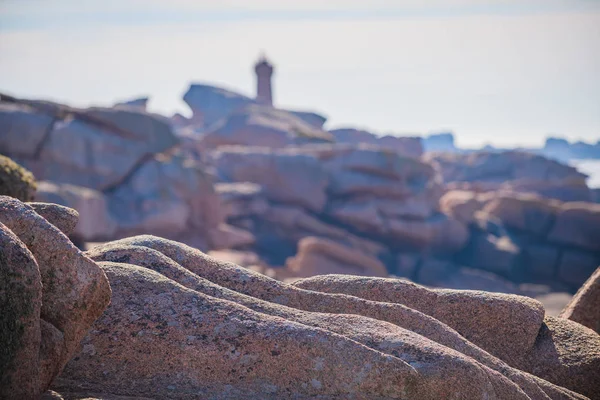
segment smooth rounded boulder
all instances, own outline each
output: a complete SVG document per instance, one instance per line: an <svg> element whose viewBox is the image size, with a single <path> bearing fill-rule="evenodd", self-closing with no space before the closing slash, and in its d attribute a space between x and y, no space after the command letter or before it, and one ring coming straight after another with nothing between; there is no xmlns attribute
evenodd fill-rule
<svg viewBox="0 0 600 400"><path fill-rule="evenodd" d="M351 296L303 290L226 262L216 260L197 250L183 244L151 236L139 236L99 245L86 253L106 267L118 263L122 269L142 267L151 270L196 293L233 303L251 310L261 319L265 315L342 336L378 353L398 358L412 367L416 373L414 399L445 398L450 392L459 398L479 397L486 398L572 399L585 397L513 368L468 341L451 328L432 317L400 304L366 300ZM156 307L164 307L162 313L145 311L149 300L144 289L131 290L136 299L132 301L125 291L121 297L114 296L112 303L123 302L131 317L128 322L110 308L105 315L115 321L99 320L86 339L81 352L69 365L63 378L126 395L124 377L118 380L111 374L104 378L94 373L97 367L91 357L105 359L106 351L112 354L110 363L122 362L116 354L127 354L132 344L142 340L135 326L150 328L152 335L144 330L142 335L149 348L166 347L169 354L179 354L180 342L155 342L163 336L154 328L182 327L186 332L196 326L185 321L188 315L196 315L193 311L182 315L169 299L173 291L164 289ZM145 363L144 358L127 357L129 381L146 380L140 373L156 376L159 381L164 374L163 364L172 365L173 361ZM319 391L323 398L411 398L407 391L381 395L376 390L365 396L360 390L345 394L327 395L332 387L324 386ZM190 383L188 375L180 375L181 384L171 383L173 396L184 397L190 385L209 397L213 389L201 383ZM279 392L277 398L306 398L306 388L290 379L285 392ZM197 349L188 348L188 353L174 358L187 365L196 362L184 360L190 356L198 360ZM109 277L115 289L124 287L128 279L121 273L116 281L109 272ZM104 338L116 324L119 332L125 331L117 341ZM204 343L206 336L191 344L210 349L212 342ZM246 391L246 374L236 377ZM208 367L219 370L222 366L218 363ZM240 398L239 392L234 391L230 398ZM239 368L232 368L229 373L239 373ZM260 393L266 399L271 393ZM321 356L326 360L330 357L325 353ZM346 358L345 365L354 363ZM261 357L267 365L272 362ZM330 373L344 374L343 370ZM95 345L106 341L110 344Z"/></svg>

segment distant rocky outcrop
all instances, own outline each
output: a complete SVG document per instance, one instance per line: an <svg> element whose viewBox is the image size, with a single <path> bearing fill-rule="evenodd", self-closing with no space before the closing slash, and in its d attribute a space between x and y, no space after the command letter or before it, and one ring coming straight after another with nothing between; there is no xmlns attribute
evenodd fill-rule
<svg viewBox="0 0 600 400"><path fill-rule="evenodd" d="M77 213L67 208L48 204L26 204L12 197L0 196L0 399L35 399L45 392L53 380L61 371L77 350L79 343L95 320L100 316L109 303L111 292L106 275L96 264L82 254L66 237L77 221Z"/></svg>
<svg viewBox="0 0 600 400"><path fill-rule="evenodd" d="M426 285L494 290L533 295L555 290L573 293L598 264L598 251L584 237L597 234L578 220L596 221L591 201L594 194L586 185L585 176L573 168L541 156L519 151L478 152L455 154L430 152L422 156L421 138L379 137L369 132L353 129L323 130L324 117L308 112L277 110L237 93L206 85L192 85L184 97L194 112L191 118L168 119L125 104L110 108L79 109L51 102L24 100L2 95L0 101L0 148L39 176L36 200L61 204L80 210L80 219L69 237L82 248L86 242L101 242L139 234L154 234L226 256L245 254L255 268L285 279L327 272L402 276ZM564 206L523 199L521 195L536 195L569 201ZM446 144L454 142L450 133L428 138ZM548 231L553 222L562 233ZM514 222L521 217L535 222ZM570 204L575 200L587 203Z"/></svg>
<svg viewBox="0 0 600 400"><path fill-rule="evenodd" d="M571 159L596 159L600 158L600 141L593 143L577 142L571 143L565 139L551 137L546 140L544 147L541 150L542 154L555 159L567 161Z"/></svg>
<svg viewBox="0 0 600 400"><path fill-rule="evenodd" d="M571 290L576 289L585 281L600 264L600 246L595 238L600 237L600 207L594 203L574 202L563 202L545 199L538 196L505 192L479 193L460 191L450 191L443 196L440 201L442 211L470 226L471 238L469 245L458 255L457 260L461 264L490 271L517 281L551 282L560 283Z"/></svg>
<svg viewBox="0 0 600 400"><path fill-rule="evenodd" d="M598 396L597 382L600 371L600 335L569 320L544 318L544 309L537 301L521 297L480 292L432 291L400 280L334 276L308 279L291 286L227 262L220 262L182 244L150 236L138 236L92 248L87 254L102 266L113 286L113 300L101 319L97 321L52 389L65 393L86 391L120 396L146 396L163 398L284 398L431 399L448 398L531 399L579 399Z"/></svg>
<svg viewBox="0 0 600 400"><path fill-rule="evenodd" d="M422 139L423 147L426 152L456 152L459 150L455 145L455 139L453 133L440 133L436 134L432 134Z"/></svg>
<svg viewBox="0 0 600 400"><path fill-rule="evenodd" d="M206 129L199 142L199 146L204 149L211 149L226 145L262 146L268 148L279 148L307 143L326 143L334 140L330 134L311 124L291 113L273 108L269 106L250 104L250 105L237 109Z"/></svg>
<svg viewBox="0 0 600 400"><path fill-rule="evenodd" d="M395 151L403 155L418 158L423 154L422 138L418 137L394 136L389 135L379 136L367 131L350 128L341 128L328 131L335 137L335 143L358 145L365 144L380 147L389 151Z"/></svg>
<svg viewBox="0 0 600 400"><path fill-rule="evenodd" d="M449 191L440 199L439 174L427 163L373 146L331 145L293 147L277 150L246 146L224 147L210 153L208 160L220 182L217 186L229 224L252 232L257 241L245 249L257 254L268 266L287 266L278 276L302 276L343 271L338 251L327 252L317 242L332 242L331 250L337 246L366 260L365 265L384 265L388 273L404 277L427 285L479 289L537 295L521 283L543 284L555 290L574 292L600 263L599 252L583 238L596 236L595 209L592 203L564 203L509 191ZM382 270L356 266L342 257L347 273L382 276ZM316 245L302 246L303 239Z"/></svg>
<svg viewBox="0 0 600 400"><path fill-rule="evenodd" d="M460 250L468 241L468 232L465 225L438 212L438 202L441 191L433 168L417 159L375 146L342 144L293 147L277 150L255 147L223 147L211 153L208 163L214 167L221 186L219 193L228 210L227 222L236 226L252 231L257 238L256 249L276 265L281 265L285 259L295 254L298 241L304 237L324 237L344 245L349 245L372 256L384 258L392 246L396 251L429 249L437 253L445 254Z"/></svg>
<svg viewBox="0 0 600 400"><path fill-rule="evenodd" d="M502 190L520 193L531 193L564 201L592 201L593 194L586 184L586 175L579 172L575 168L547 158L542 156L520 151L506 151L502 152L477 152L461 154L443 153L434 153L426 154L424 158L434 166L451 189L465 189L480 192Z"/></svg>
<svg viewBox="0 0 600 400"><path fill-rule="evenodd" d="M211 128L212 125L250 106L256 106L260 105L257 100L236 92L227 89L205 84L192 84L184 95L183 99L191 109L193 113L192 120L198 123L200 121L205 128ZM276 110L287 118L300 121L314 129L321 129L326 121L326 117L316 113L312 112L293 110L295 111Z"/></svg>
<svg viewBox="0 0 600 400"><path fill-rule="evenodd" d="M149 99L148 97L139 97L141 98L137 98L130 100L117 103L115 105L116 108L131 108L136 109L141 111L145 111L147 110L147 106Z"/></svg>
<svg viewBox="0 0 600 400"><path fill-rule="evenodd" d="M174 134L165 118L130 107L77 109L58 104L23 100L3 96L0 105L0 147L3 152L29 168L40 182L36 198L40 201L55 202L81 211L81 220L73 234L79 241L104 241L141 233L153 233L179 240L205 249L236 243L231 228L224 225L224 216L220 210L219 199L214 190L212 178L200 161L179 148L180 141Z"/></svg>
<svg viewBox="0 0 600 400"><path fill-rule="evenodd" d="M3 97L0 103L0 147L4 153L30 170L38 180L49 180L60 183L67 183L91 188L97 190L108 190L117 186L130 175L142 164L157 154L173 148L179 142L166 121L162 117L132 109L91 108L87 109L77 109L53 103L49 104Z"/></svg>
<svg viewBox="0 0 600 400"><path fill-rule="evenodd" d="M183 99L193 112L193 119L203 122L204 126L208 127L228 116L234 112L254 103L255 105L255 100L241 94L226 89L204 84L192 84L184 95Z"/></svg>

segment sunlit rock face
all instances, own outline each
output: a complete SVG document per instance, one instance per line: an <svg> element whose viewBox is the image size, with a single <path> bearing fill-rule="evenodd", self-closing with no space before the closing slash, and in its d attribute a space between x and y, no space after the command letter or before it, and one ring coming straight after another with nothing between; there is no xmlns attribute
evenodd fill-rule
<svg viewBox="0 0 600 400"><path fill-rule="evenodd" d="M236 242L225 223L218 196L215 192L212 177L200 160L181 147L181 141L173 132L167 119L129 105L106 108L77 109L54 103L2 98L0 105L0 146L4 152L31 169L40 183L37 197L39 201L54 202L77 209L82 217L72 235L79 241L105 241L134 234L152 233L179 240L204 249Z"/></svg>
<svg viewBox="0 0 600 400"><path fill-rule="evenodd" d="M189 398L278 398L437 399L444 397L506 399L576 399L596 396L600 357L600 336L577 323L559 318L545 318L541 303L521 296L452 290L433 290L399 279L330 275L305 279L290 285L227 262L219 261L183 244L151 236L137 236L97 246L85 253L102 267L114 288L111 305L89 332L80 349L53 388L66 393L81 390L116 395ZM570 357L555 356L570 349Z"/></svg>

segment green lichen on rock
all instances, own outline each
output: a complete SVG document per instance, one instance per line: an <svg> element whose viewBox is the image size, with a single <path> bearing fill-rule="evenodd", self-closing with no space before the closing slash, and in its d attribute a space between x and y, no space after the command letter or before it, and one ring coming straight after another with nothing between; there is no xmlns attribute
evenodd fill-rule
<svg viewBox="0 0 600 400"><path fill-rule="evenodd" d="M32 173L15 162L6 156L0 155L0 195L5 195L13 197L23 201L33 201L37 186L36 181Z"/></svg>

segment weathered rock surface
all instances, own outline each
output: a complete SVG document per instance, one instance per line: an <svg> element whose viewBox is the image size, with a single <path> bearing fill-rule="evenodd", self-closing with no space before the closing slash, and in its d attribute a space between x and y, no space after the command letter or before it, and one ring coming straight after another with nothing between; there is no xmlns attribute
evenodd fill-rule
<svg viewBox="0 0 600 400"><path fill-rule="evenodd" d="M177 239L186 239L191 241L192 232L204 237L203 242L209 241L207 230L218 226L223 219L218 198L214 191L211 177L197 164L178 154L165 158L154 159L144 164L130 177L127 185L122 185L111 193L108 200L109 211L119 223L118 237L148 232L160 232L161 235Z"/></svg>
<svg viewBox="0 0 600 400"><path fill-rule="evenodd" d="M525 357L521 369L561 386L572 389L593 399L600 397L600 387L598 383L600 379L600 335L588 328L569 320L555 317L546 317L534 346Z"/></svg>
<svg viewBox="0 0 600 400"><path fill-rule="evenodd" d="M39 269L33 255L14 233L0 222L0 344L2 348L0 355L0 398L8 399L11 395L20 398L31 398L41 393L40 370L40 347L41 343L40 312L42 301L42 284Z"/></svg>
<svg viewBox="0 0 600 400"><path fill-rule="evenodd" d="M600 390L597 384L600 378L600 336L584 326L561 318L549 317L544 318L544 310L539 302L525 297L466 291L436 290L415 297L415 291L423 293L428 289L400 280L329 275L304 279L294 282L294 286L323 292L351 294L361 298L405 304L428 313L454 328L466 338L515 367L561 386L575 390L592 398L598 397ZM514 324L507 323L510 318Z"/></svg>
<svg viewBox="0 0 600 400"><path fill-rule="evenodd" d="M28 205L33 208L34 211L53 225L66 235L70 235L74 232L79 220L79 213L74 209L52 203L30 202Z"/></svg>
<svg viewBox="0 0 600 400"><path fill-rule="evenodd" d="M600 267L592 275L583 285L561 313L560 317L574 321L583 325L600 334Z"/></svg>
<svg viewBox="0 0 600 400"><path fill-rule="evenodd" d="M182 244L149 236L141 236L108 243L93 249L87 254L103 266L114 288L111 306L85 339L80 352L69 364L57 386L68 389L82 384L91 391L125 395L189 398L240 398L258 396L262 398L341 398L372 399L403 398L436 399L440 398L557 399L584 398L575 393L513 368L470 343L446 325L431 317L400 304L366 300L351 296L302 290L228 263L220 262Z"/></svg>
<svg viewBox="0 0 600 400"><path fill-rule="evenodd" d="M330 293L342 293L370 300L403 304L438 319L454 329L467 339L494 355L512 364L533 346L544 317L544 310L540 303L532 299L520 296L472 291L463 291L440 289L429 289L407 281L387 278L378 278L336 275L324 275L295 281L293 285L304 289Z"/></svg>
<svg viewBox="0 0 600 400"><path fill-rule="evenodd" d="M111 282L116 283L112 303L99 325L111 328L108 335L93 330L84 344L84 349L65 372L70 379L84 380L89 388L104 388L119 394L143 394L164 397L195 398L222 396L226 398L259 397L266 398L354 395L360 397L371 395L382 398L391 397L408 389L416 373L408 364L392 356L383 356L344 337L283 319L255 312L229 301L225 301L190 290L159 274L143 268L115 263L101 263ZM135 320L124 325L120 322L123 315L135 316ZM137 301L130 293L137 293ZM86 355L85 346L90 349Z"/></svg>
<svg viewBox="0 0 600 400"><path fill-rule="evenodd" d="M100 268L76 248L59 229L35 212L33 208L13 198L0 196L0 238L1 282L0 291L1 311L1 357L0 398L37 398L45 391L77 349L80 341L94 321L100 316L108 304L111 292L107 278ZM44 205L36 205L59 222L72 221L75 215L72 210Z"/></svg>

